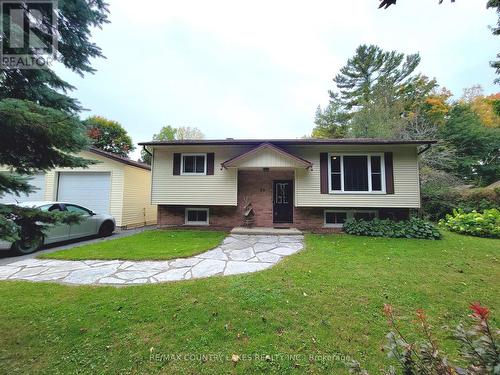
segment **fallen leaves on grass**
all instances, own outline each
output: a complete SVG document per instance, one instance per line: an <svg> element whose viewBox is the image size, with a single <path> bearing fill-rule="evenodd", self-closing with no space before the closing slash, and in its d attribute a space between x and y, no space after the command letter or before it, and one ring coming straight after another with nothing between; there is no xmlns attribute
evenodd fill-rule
<svg viewBox="0 0 500 375"><path fill-rule="evenodd" d="M232 354L231 359L232 363L235 365L239 362L240 358L237 354Z"/></svg>

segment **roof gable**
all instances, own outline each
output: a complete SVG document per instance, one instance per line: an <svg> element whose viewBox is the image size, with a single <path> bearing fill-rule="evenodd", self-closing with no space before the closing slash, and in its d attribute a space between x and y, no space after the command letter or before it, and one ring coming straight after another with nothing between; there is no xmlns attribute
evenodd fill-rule
<svg viewBox="0 0 500 375"><path fill-rule="evenodd" d="M258 146L248 151L230 159L222 163L222 167L229 168L229 167L248 168L308 168L312 166L312 163L274 145L270 143L263 143Z"/></svg>

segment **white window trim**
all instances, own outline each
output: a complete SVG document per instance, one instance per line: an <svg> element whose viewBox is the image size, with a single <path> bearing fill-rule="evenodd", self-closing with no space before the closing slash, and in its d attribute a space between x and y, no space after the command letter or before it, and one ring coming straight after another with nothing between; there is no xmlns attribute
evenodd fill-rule
<svg viewBox="0 0 500 375"><path fill-rule="evenodd" d="M385 173L385 166L384 153L328 153L328 185L330 194L386 194ZM368 191L348 191L344 190L344 168L343 157L346 156L367 156L368 168ZM379 156L381 159L381 186L382 190L378 191L372 191L371 166L371 156ZM331 167L331 156L338 156L342 159L340 161L341 173L341 190L332 190Z"/></svg>
<svg viewBox="0 0 500 375"><path fill-rule="evenodd" d="M349 210L324 210L324 219L323 226L326 228L342 228L343 226L343 224L329 223L326 222L326 217L327 213L346 213L346 220L349 219Z"/></svg>
<svg viewBox="0 0 500 375"><path fill-rule="evenodd" d="M346 220L353 219L355 213L374 213L376 218L380 217L379 216L379 211L375 209L371 210L353 209L325 209L324 212L324 218L323 227L326 228L342 228L344 224L332 224L326 223L326 214L329 213L346 213Z"/></svg>
<svg viewBox="0 0 500 375"><path fill-rule="evenodd" d="M186 208L185 211L185 225L192 225L196 226L203 225L209 225L209 208ZM207 220L205 221L188 221L188 212L190 212L191 211L206 211L207 215Z"/></svg>
<svg viewBox="0 0 500 375"><path fill-rule="evenodd" d="M197 176L203 175L207 175L207 153L182 153L181 156L180 174L183 175L199 175ZM184 172L184 157L186 156L203 156L204 158L204 171L203 173L189 172Z"/></svg>

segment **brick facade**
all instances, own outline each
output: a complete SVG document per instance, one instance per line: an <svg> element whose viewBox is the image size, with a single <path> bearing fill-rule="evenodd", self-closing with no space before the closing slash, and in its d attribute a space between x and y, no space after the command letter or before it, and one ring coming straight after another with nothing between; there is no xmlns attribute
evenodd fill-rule
<svg viewBox="0 0 500 375"><path fill-rule="evenodd" d="M273 227L273 205L272 201L273 185L273 180L294 180L294 171L247 171L238 171L238 207L244 207L246 201L251 202L255 215L254 225L258 227Z"/></svg>
<svg viewBox="0 0 500 375"><path fill-rule="evenodd" d="M331 228L323 228L324 215L323 217L324 208L318 207L305 208L293 207L293 223L284 225L273 225L273 208L272 197L274 180L294 180L294 171L259 171L241 170L238 174L238 206L205 206L210 208L209 217L210 227L219 228L231 228L242 225L243 216L242 212L245 202L251 202L255 215L254 227L270 227L277 226L294 227L305 230L320 231L336 231ZM158 205L158 225L163 226L179 226L185 224L185 206ZM387 217L401 219L408 217L409 209L379 209L379 215L382 219Z"/></svg>

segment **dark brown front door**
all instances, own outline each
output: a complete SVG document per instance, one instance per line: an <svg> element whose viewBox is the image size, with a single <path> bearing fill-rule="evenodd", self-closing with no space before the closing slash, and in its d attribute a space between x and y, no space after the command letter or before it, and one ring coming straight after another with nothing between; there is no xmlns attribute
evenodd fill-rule
<svg viewBox="0 0 500 375"><path fill-rule="evenodd" d="M274 180L273 183L273 223L293 223L293 180Z"/></svg>

